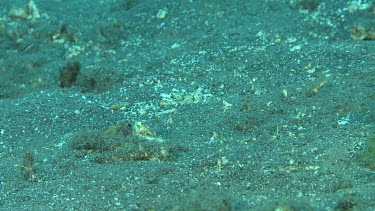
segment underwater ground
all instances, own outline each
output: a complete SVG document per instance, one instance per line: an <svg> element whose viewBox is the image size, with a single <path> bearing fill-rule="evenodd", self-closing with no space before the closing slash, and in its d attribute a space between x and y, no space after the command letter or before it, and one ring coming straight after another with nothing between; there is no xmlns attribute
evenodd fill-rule
<svg viewBox="0 0 375 211"><path fill-rule="evenodd" d="M280 210L375 210L375 1L283 0L104 0L0 0L0 210Z"/></svg>

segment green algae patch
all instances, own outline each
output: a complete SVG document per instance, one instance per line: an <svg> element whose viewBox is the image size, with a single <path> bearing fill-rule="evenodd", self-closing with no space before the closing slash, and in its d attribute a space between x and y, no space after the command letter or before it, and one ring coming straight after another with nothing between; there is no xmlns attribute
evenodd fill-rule
<svg viewBox="0 0 375 211"><path fill-rule="evenodd" d="M367 141L367 145L364 152L363 153L363 158L364 164L374 170L375 170L375 134L372 134L368 140Z"/></svg>

